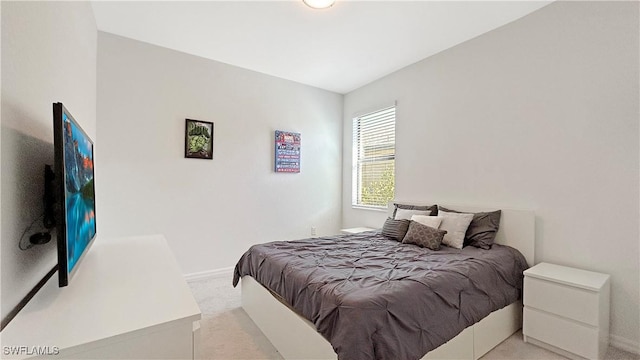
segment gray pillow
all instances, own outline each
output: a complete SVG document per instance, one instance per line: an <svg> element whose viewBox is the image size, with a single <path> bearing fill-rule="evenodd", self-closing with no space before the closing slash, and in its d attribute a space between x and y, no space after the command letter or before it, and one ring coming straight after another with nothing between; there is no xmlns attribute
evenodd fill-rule
<svg viewBox="0 0 640 360"><path fill-rule="evenodd" d="M415 221L411 221L407 233L401 242L408 244L413 244L433 250L439 250L443 239L447 231L438 229L421 224Z"/></svg>
<svg viewBox="0 0 640 360"><path fill-rule="evenodd" d="M438 207L437 205L411 205L396 203L394 203L395 206L393 214L393 217L395 220L397 209L414 210L428 211L432 212L428 215L432 216L436 216L437 215Z"/></svg>
<svg viewBox="0 0 640 360"><path fill-rule="evenodd" d="M396 220L390 217L385 221L385 222L382 228L381 234L385 236L393 239L400 242L404 238L409 226L410 220Z"/></svg>
<svg viewBox="0 0 640 360"><path fill-rule="evenodd" d="M484 249L490 249L495 240L496 235L499 228L501 214L501 210L496 210L498 211L473 213L474 215L472 220L465 234L464 246L468 246L468 245ZM462 212L440 207L441 210L449 212L462 213Z"/></svg>

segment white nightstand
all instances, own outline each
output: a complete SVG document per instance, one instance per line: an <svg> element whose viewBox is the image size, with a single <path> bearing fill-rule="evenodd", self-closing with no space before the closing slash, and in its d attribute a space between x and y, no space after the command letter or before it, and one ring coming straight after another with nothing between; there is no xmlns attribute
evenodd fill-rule
<svg viewBox="0 0 640 360"><path fill-rule="evenodd" d="M524 341L540 346L572 359L598 359L603 357L607 351L609 340L609 321L610 275L545 263L540 263L524 272L524 310L523 329Z"/></svg>
<svg viewBox="0 0 640 360"><path fill-rule="evenodd" d="M355 234L363 232L376 230L377 229L366 227L358 227L354 228L350 228L342 229L339 231L343 234Z"/></svg>

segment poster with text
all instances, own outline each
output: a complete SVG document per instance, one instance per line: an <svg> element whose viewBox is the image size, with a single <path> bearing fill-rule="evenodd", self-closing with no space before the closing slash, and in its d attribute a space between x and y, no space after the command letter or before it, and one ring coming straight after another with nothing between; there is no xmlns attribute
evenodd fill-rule
<svg viewBox="0 0 640 360"><path fill-rule="evenodd" d="M300 133L275 130L275 172L280 173L300 173Z"/></svg>

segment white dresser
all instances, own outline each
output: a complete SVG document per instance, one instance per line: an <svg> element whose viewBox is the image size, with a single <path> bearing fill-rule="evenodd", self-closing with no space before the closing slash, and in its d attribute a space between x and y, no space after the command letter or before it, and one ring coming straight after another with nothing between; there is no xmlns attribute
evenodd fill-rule
<svg viewBox="0 0 640 360"><path fill-rule="evenodd" d="M524 309L523 330L524 340L574 359L602 359L607 351L609 340L610 275L545 263L540 263L524 272Z"/></svg>
<svg viewBox="0 0 640 360"><path fill-rule="evenodd" d="M24 359L33 357L51 359L190 359L197 358L201 312L164 237L160 235L110 239L98 238L67 287L58 288L57 272L7 326L0 334L2 345L2 358Z"/></svg>

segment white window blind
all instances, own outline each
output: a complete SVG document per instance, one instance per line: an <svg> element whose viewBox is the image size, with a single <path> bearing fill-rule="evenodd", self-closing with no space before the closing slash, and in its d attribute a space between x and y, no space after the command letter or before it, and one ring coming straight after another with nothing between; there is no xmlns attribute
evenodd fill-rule
<svg viewBox="0 0 640 360"><path fill-rule="evenodd" d="M354 118L353 123L353 180L352 205L370 207L386 207L389 201L393 199L395 186L395 106Z"/></svg>

